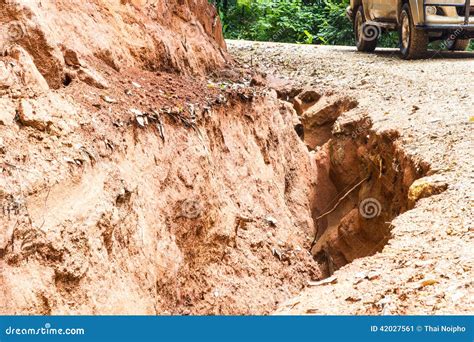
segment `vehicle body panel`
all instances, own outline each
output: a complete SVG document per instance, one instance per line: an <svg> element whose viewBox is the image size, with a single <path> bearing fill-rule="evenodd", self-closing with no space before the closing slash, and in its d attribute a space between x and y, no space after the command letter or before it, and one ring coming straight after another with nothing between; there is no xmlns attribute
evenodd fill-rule
<svg viewBox="0 0 474 342"><path fill-rule="evenodd" d="M372 11L371 15L373 20L381 19L386 20L397 21L397 10L398 0L372 0L368 1L372 6Z"/></svg>

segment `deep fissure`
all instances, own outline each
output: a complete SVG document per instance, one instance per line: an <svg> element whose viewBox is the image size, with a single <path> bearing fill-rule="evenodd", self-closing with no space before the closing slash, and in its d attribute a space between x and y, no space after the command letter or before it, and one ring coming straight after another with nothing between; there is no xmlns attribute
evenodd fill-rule
<svg viewBox="0 0 474 342"><path fill-rule="evenodd" d="M306 91L298 90L293 98L288 96L284 99L292 103L301 120L295 128L304 141L311 152L315 154L316 170L314 193L312 200L312 215L315 228L314 237L310 247L310 251L320 266L324 278L332 275L334 271L358 258L371 255L381 251L391 238L392 219L409 209L408 196L409 189L415 180L424 177L430 169L428 164L408 156L398 142L399 134L395 130L376 132L369 117L357 109L357 101L332 94L322 95L312 90Z"/></svg>

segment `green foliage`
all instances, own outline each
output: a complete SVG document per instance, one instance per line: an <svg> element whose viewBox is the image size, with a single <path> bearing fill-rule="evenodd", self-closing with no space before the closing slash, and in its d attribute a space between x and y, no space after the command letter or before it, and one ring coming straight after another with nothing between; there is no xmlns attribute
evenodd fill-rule
<svg viewBox="0 0 474 342"><path fill-rule="evenodd" d="M311 44L330 44L349 45L354 44L352 26L345 14L346 8L349 4L349 0L216 0L215 3L218 7L223 23L225 37L231 39L244 39L262 41L272 41Z"/></svg>
<svg viewBox="0 0 474 342"><path fill-rule="evenodd" d="M272 1L268 0L237 0L234 5L227 8L221 8L221 14L223 15L224 29L224 33L227 38L236 39L244 39L264 41L294 42L309 43L313 42L313 33L316 26L316 19L313 12L311 11L312 7L304 5L301 0Z"/></svg>
<svg viewBox="0 0 474 342"><path fill-rule="evenodd" d="M378 44L379 47L388 47L392 48L399 47L399 36L398 32L392 31L388 32L383 33L379 39Z"/></svg>
<svg viewBox="0 0 474 342"><path fill-rule="evenodd" d="M354 37L351 23L346 16L346 9L350 0L337 1L339 0L325 0L322 7L316 12L316 16L318 25L318 38L323 44L336 45L354 45Z"/></svg>
<svg viewBox="0 0 474 342"><path fill-rule="evenodd" d="M304 33L306 35L306 39L304 41L305 44L312 44L314 40L314 36L309 32L305 30Z"/></svg>

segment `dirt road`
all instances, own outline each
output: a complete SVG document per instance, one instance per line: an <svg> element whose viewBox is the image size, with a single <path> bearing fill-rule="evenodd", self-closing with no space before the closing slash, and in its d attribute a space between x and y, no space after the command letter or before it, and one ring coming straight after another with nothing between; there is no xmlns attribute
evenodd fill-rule
<svg viewBox="0 0 474 342"><path fill-rule="evenodd" d="M401 133L401 142L408 153L430 163L433 177L449 184L448 190L441 194L420 201L415 208L393 220L393 237L381 253L357 260L337 271L329 283L309 286L297 297L280 306L277 314L465 314L474 312L474 274L473 270L474 252L474 219L472 194L474 193L473 156L474 87L472 81L474 74L474 53L429 52L429 59L416 61L402 61L396 50L384 49L374 54L356 53L353 47L332 47L228 41L229 51L242 63L265 72L293 80L298 84L326 91L335 90L356 98L360 107L370 115L377 130L396 129Z"/></svg>

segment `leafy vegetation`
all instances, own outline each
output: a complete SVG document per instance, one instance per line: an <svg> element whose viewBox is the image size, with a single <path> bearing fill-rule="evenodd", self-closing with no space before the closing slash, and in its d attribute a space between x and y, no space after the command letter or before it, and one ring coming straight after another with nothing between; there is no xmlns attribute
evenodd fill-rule
<svg viewBox="0 0 474 342"><path fill-rule="evenodd" d="M234 2L229 0L226 6L225 2L220 8L220 12L223 19L224 27L224 32L227 38L267 41L313 43L315 30L317 23L314 10L316 6L305 4L300 0L273 1L267 0L238 0Z"/></svg>
<svg viewBox="0 0 474 342"><path fill-rule="evenodd" d="M271 41L314 44L349 45L353 45L354 41L351 22L346 18L346 9L350 0L216 0L215 2L218 7L224 26L224 35L230 39L244 39L262 41Z"/></svg>

